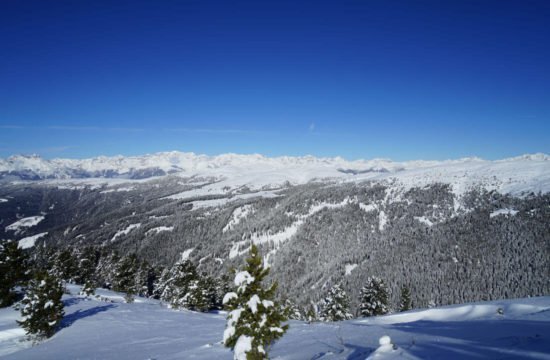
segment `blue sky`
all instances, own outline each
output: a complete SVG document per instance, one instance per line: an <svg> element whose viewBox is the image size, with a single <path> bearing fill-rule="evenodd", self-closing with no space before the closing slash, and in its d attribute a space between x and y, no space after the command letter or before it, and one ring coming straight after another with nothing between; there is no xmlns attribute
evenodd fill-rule
<svg viewBox="0 0 550 360"><path fill-rule="evenodd" d="M350 159L384 157L397 160L454 158L474 155L492 159L536 152L550 152L550 1L256 1L252 2L204 1L7 1L0 5L0 158L19 153L38 153L45 157L87 157L101 155L132 155L172 150L211 154L230 152L293 155L342 156Z"/></svg>

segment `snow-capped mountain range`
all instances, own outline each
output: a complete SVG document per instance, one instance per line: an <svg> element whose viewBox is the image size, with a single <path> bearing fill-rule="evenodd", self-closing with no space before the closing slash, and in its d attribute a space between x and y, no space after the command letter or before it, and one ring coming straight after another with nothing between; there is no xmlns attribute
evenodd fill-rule
<svg viewBox="0 0 550 360"><path fill-rule="evenodd" d="M273 188L287 184L297 185L316 180L333 178L340 181L373 180L388 179L416 186L436 182L449 183L458 191L464 187L468 188L475 184L480 184L487 188L509 193L519 193L523 191L540 192L550 192L550 156L545 154L529 154L501 160L489 161L475 157L441 161L417 161L397 162L386 159L361 160L349 161L340 157L320 158L311 156L295 157L268 157L256 154L249 155L229 154L211 156L175 151L128 157L121 156L84 159L44 159L35 155L30 156L18 155L0 160L0 179L9 180L37 180L56 179L60 180L83 179L122 179L129 180L144 179L172 174L185 177L215 177L222 180L223 185L232 188L245 186L249 189Z"/></svg>

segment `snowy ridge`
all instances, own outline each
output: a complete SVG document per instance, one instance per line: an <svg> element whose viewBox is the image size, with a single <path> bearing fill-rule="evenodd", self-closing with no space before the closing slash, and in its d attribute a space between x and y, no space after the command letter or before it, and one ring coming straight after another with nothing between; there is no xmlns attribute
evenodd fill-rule
<svg viewBox="0 0 550 360"><path fill-rule="evenodd" d="M42 179L91 180L97 178L118 180L127 179L142 179L169 174L175 174L186 177L196 176L219 179L217 186L209 186L203 189L203 195L222 194L231 194L235 189L246 187L251 190L271 190L291 184L302 184L313 180L334 179L345 181L384 180L393 181L404 187L419 186L429 183L438 182L451 184L456 193L460 194L477 185L482 185L490 190L518 194L525 191L542 192L550 192L550 156L545 154L530 154L494 161L489 161L478 158L465 158L456 160L395 162L387 159L380 159L348 161L340 157L328 158L319 158L311 156L293 157L284 156L271 158L256 154L250 155L224 154L216 156L198 155L193 153L171 152L163 152L149 155L129 157L117 156L78 160L74 159L54 159L48 160L35 156L15 156L5 159L0 159L0 178L13 179Z"/></svg>

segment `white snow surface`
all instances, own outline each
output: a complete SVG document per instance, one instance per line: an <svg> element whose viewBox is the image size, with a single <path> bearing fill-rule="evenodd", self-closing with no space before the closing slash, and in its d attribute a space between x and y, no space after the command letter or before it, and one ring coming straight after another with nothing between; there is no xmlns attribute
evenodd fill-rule
<svg viewBox="0 0 550 360"><path fill-rule="evenodd" d="M48 233L49 232L44 232L35 235L23 238L18 241L18 247L22 249L27 249L33 247L34 247L36 241L41 238L47 235Z"/></svg>
<svg viewBox="0 0 550 360"><path fill-rule="evenodd" d="M117 231L111 240L111 242L113 242L119 237L123 235L127 235L128 233L134 229L141 227L141 223L135 223L137 224L132 224L128 225L125 229Z"/></svg>
<svg viewBox="0 0 550 360"><path fill-rule="evenodd" d="M330 323L306 323L298 321L289 321L290 329L270 350L270 358L284 360L319 359L424 359L546 359L550 358L550 297L533 298L474 303L413 311L392 315ZM159 301L137 297L134 303L126 304L122 294L98 288L97 294L113 302L105 302L95 298L89 300L77 295L64 295L65 315L61 329L50 339L34 346L25 339L24 332L15 321L20 319L19 312L10 307L0 309L0 358L8 360L18 359L33 360L76 359L131 360L135 359L215 359L230 360L234 354L220 343L226 328L226 313L199 313L188 311L177 311L160 306ZM397 350L381 351L380 339L387 335ZM78 294L80 286L68 285L71 294ZM503 316L496 313L502 308Z"/></svg>
<svg viewBox="0 0 550 360"><path fill-rule="evenodd" d="M173 226L168 227L166 226L159 226L161 227L157 227L149 229L146 233L146 235L157 234L165 231L172 232L174 228Z"/></svg>
<svg viewBox="0 0 550 360"><path fill-rule="evenodd" d="M190 255L194 249L195 248L189 248L182 252L180 261L181 260L182 261L188 260Z"/></svg>
<svg viewBox="0 0 550 360"><path fill-rule="evenodd" d="M122 176L134 170L157 169L183 177L212 178L218 179L215 183L171 197L175 199L206 195L235 195L247 191L275 190L291 184L301 184L311 181L329 179L340 181L363 181L368 180L387 181L405 189L437 182L450 184L456 195L460 195L472 188L480 185L486 189L517 195L527 192L550 192L550 156L545 154L530 154L501 160L491 161L475 158L465 158L456 160L395 162L387 159L357 160L349 161L340 157L328 158L319 158L311 156L295 157L284 156L271 158L256 154L249 155L227 154L212 156L178 152L166 152L132 157L117 156L78 160L72 159L56 159L48 160L35 156L15 156L5 159L0 159L0 172L32 171L44 177L50 176L61 180L45 181L58 186L70 188L91 186L97 188L114 184L125 184L128 189L132 183L148 181L144 180L113 179L105 178L91 179L70 179L71 170L94 172L113 171Z"/></svg>
<svg viewBox="0 0 550 360"><path fill-rule="evenodd" d="M500 209L491 213L490 214L490 218L501 215L508 215L515 216L518 212L518 210L511 209L505 208L507 209Z"/></svg>
<svg viewBox="0 0 550 360"><path fill-rule="evenodd" d="M224 233L232 229L237 225L245 218L254 211L252 205L248 204L237 208L233 211L231 220L230 220L222 230L223 234Z"/></svg>
<svg viewBox="0 0 550 360"><path fill-rule="evenodd" d="M345 275L347 276L351 274L352 272L358 265L358 264L353 263L355 264L346 264L345 267Z"/></svg>
<svg viewBox="0 0 550 360"><path fill-rule="evenodd" d="M235 346L234 351L234 360L247 360L247 352L251 350L252 348L252 342L253 338L245 335L241 335L238 339Z"/></svg>
<svg viewBox="0 0 550 360"><path fill-rule="evenodd" d="M0 198L0 203L3 203L8 202L8 199L2 198Z"/></svg>
<svg viewBox="0 0 550 360"><path fill-rule="evenodd" d="M33 227L40 223L46 217L41 215L39 216L34 216L23 218L13 223L5 228L6 231L14 231L16 234L20 232L25 229Z"/></svg>

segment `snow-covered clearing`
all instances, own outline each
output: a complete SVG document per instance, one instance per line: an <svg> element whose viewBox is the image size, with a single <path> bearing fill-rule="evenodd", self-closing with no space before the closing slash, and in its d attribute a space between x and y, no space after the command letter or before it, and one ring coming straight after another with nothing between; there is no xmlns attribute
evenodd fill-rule
<svg viewBox="0 0 550 360"><path fill-rule="evenodd" d="M181 261L183 261L188 260L190 255L194 249L193 247L182 252L181 257Z"/></svg>
<svg viewBox="0 0 550 360"><path fill-rule="evenodd" d="M29 217L23 218L13 223L5 228L6 231L14 231L16 234L28 228L33 227L40 223L43 219L44 221L45 216L31 216L33 217Z"/></svg>
<svg viewBox="0 0 550 360"><path fill-rule="evenodd" d="M145 233L146 235L157 234L165 231L172 232L174 228L173 226L168 227L166 226L161 226L159 227L151 228Z"/></svg>
<svg viewBox="0 0 550 360"><path fill-rule="evenodd" d="M345 267L345 275L347 276L351 274L354 269L359 265L357 264L346 264Z"/></svg>
<svg viewBox="0 0 550 360"><path fill-rule="evenodd" d="M289 332L270 350L270 358L281 360L322 359L342 359L363 360L369 357L376 359L414 358L421 359L546 359L550 358L550 297L534 298L469 304L414 311L387 316L330 323L307 323L291 320ZM137 298L135 303L125 304L121 294L99 289L96 293L113 301L86 300L76 295L64 295L66 315L61 329L50 339L33 347L24 337L24 333L15 322L19 317L17 312L11 308L0 309L0 356L5 359L45 360L62 359L101 359L105 360L148 359L232 359L233 354L221 344L226 322L225 313L199 313L167 309L154 300ZM70 285L71 294L77 294L80 288ZM388 335L397 350L388 345ZM498 314L498 309L502 309L502 315Z"/></svg>
<svg viewBox="0 0 550 360"><path fill-rule="evenodd" d="M8 199L2 198L0 198L0 203L3 203L8 202Z"/></svg>
<svg viewBox="0 0 550 360"><path fill-rule="evenodd" d="M44 232L35 235L23 238L18 241L18 247L22 249L26 249L30 248L34 246L36 241L41 238L47 235L48 233L49 232Z"/></svg>
<svg viewBox="0 0 550 360"><path fill-rule="evenodd" d="M491 213L490 214L490 218L501 215L508 215L515 216L518 212L518 211L513 209L509 209L505 208L507 209L500 209Z"/></svg>
<svg viewBox="0 0 550 360"><path fill-rule="evenodd" d="M256 192L235 195L230 197L226 197L217 199L192 201L193 209L198 209L212 207L219 207L235 201L260 197L267 198L272 198L282 196L272 191L260 191Z"/></svg>
<svg viewBox="0 0 550 360"><path fill-rule="evenodd" d="M230 230L240 223L241 220L245 218L249 215L253 213L253 206L249 204L250 205L245 205L237 208L233 211L231 220L230 220L222 230L223 234L224 233Z"/></svg>
<svg viewBox="0 0 550 360"><path fill-rule="evenodd" d="M432 221L430 221L427 217L423 216L421 217L414 217L414 219L430 227L434 225Z"/></svg>
<svg viewBox="0 0 550 360"><path fill-rule="evenodd" d="M112 237L111 242L115 241L117 238L123 235L127 235L128 233L134 229L141 227L141 223L137 223L135 224L130 224L129 226L122 230L120 230L114 234L113 239Z"/></svg>
<svg viewBox="0 0 550 360"><path fill-rule="evenodd" d="M388 221L387 215L386 215L384 211L381 210L379 213L379 231L383 231Z"/></svg>

